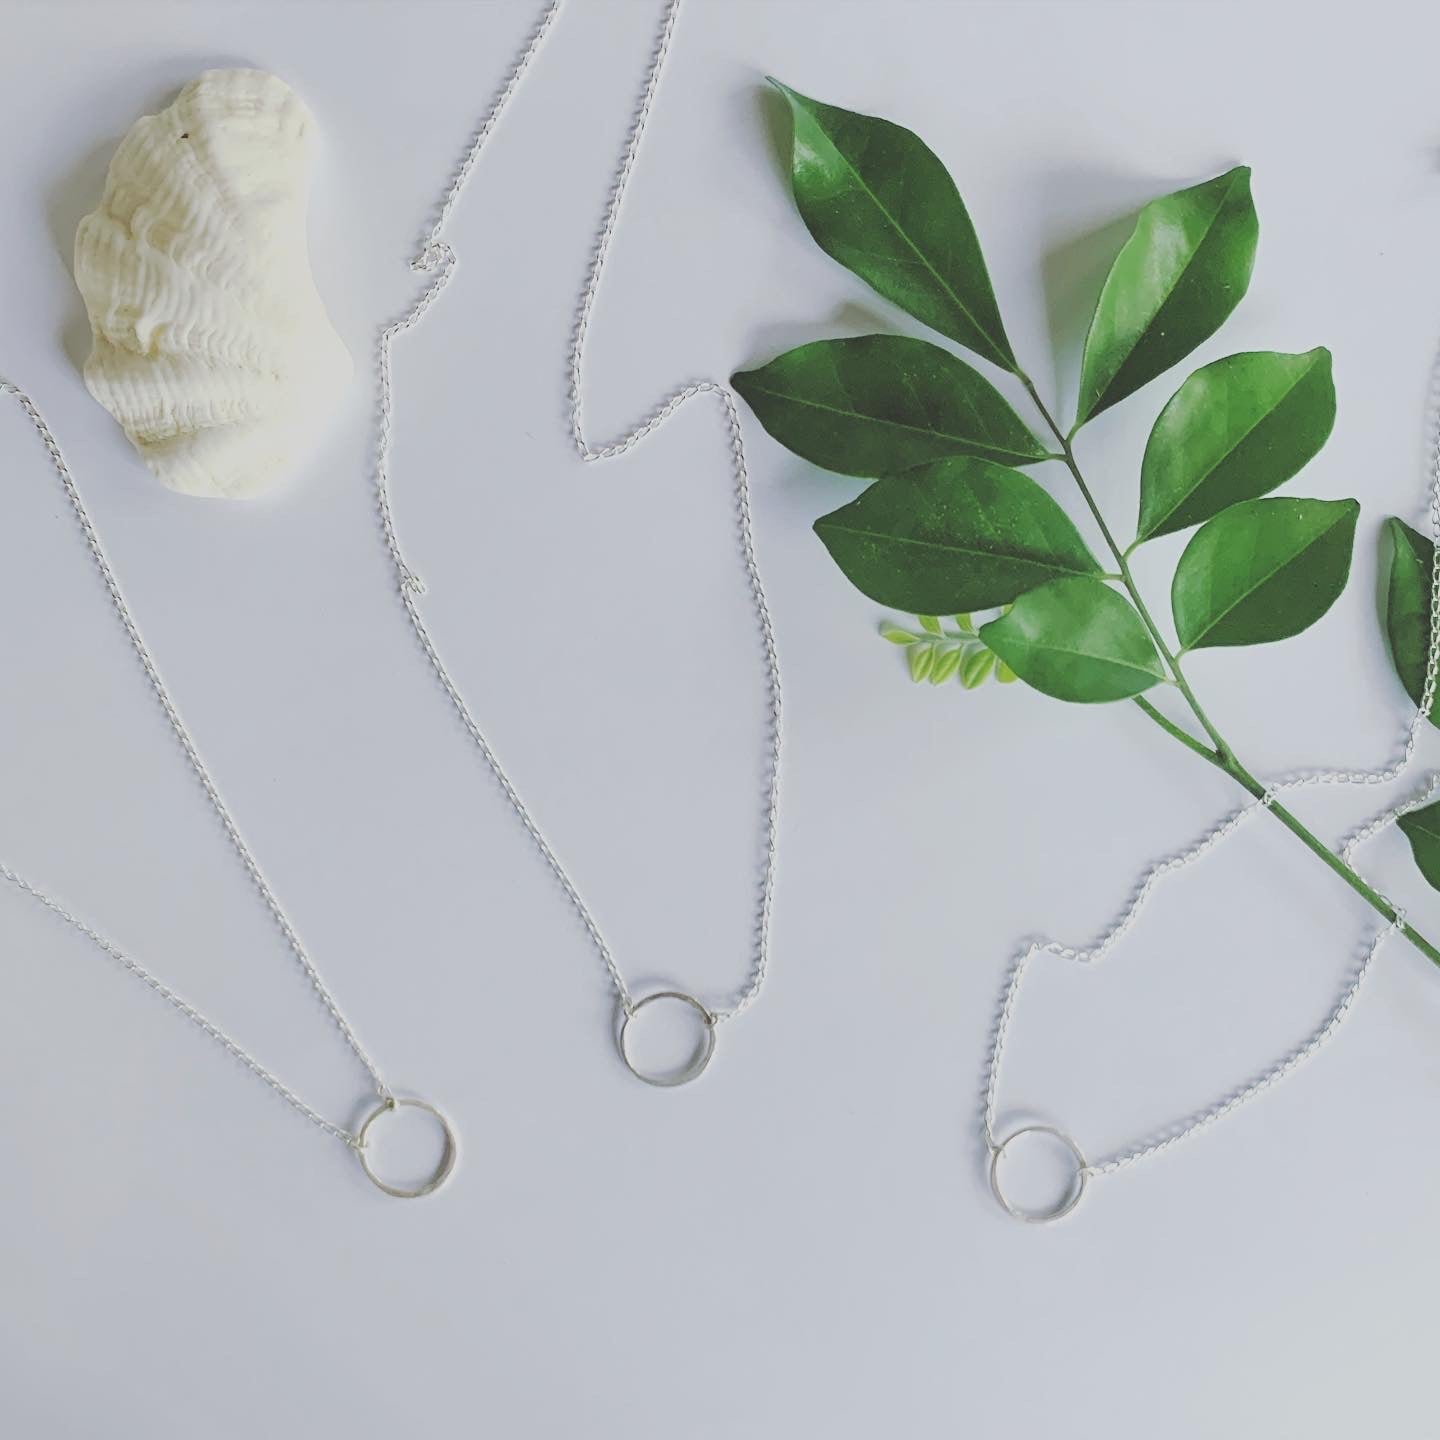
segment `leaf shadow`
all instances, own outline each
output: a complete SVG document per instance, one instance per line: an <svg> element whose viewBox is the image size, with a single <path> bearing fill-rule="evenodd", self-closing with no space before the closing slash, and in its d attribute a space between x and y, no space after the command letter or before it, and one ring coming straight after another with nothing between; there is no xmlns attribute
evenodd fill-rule
<svg viewBox="0 0 1440 1440"><path fill-rule="evenodd" d="M1084 340L1106 275L1133 228L1138 211L1151 199L1180 187L1184 180L1170 181L1107 170L1073 168L1053 171L1041 179L1047 206L1061 212L1082 210L1096 216L1095 222L1076 229L1047 249L1042 258L1041 273L1053 357L1051 381L1057 395L1072 395L1077 387Z"/></svg>
<svg viewBox="0 0 1440 1440"><path fill-rule="evenodd" d="M813 318L786 319L757 325L752 332L751 358L741 368L766 363L782 352L810 342L876 333L898 333L901 328L895 324L894 317L885 314L882 309L854 301L845 301L833 309L828 318L817 320Z"/></svg>
<svg viewBox="0 0 1440 1440"><path fill-rule="evenodd" d="M790 191L792 135L788 101L775 87L762 79L756 86L765 149L776 175L783 183L787 195Z"/></svg>
<svg viewBox="0 0 1440 1440"><path fill-rule="evenodd" d="M81 219L93 209L100 200L111 159L119 142L119 136L91 149L50 187L45 198L47 220L53 244L67 272L73 276L73 259L75 235ZM62 349L77 371L82 371L91 346L91 328L78 288L72 285L59 331Z"/></svg>

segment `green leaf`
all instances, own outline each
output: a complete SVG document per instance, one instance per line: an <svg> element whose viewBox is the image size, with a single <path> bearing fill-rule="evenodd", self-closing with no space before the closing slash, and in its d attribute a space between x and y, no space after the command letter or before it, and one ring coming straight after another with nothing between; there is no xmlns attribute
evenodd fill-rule
<svg viewBox="0 0 1440 1440"><path fill-rule="evenodd" d="M983 684L994 666L996 657L992 651L982 645L978 645L968 648L960 667L960 683L966 690L973 690Z"/></svg>
<svg viewBox="0 0 1440 1440"><path fill-rule="evenodd" d="M946 651L938 656L932 666L929 678L933 685L943 684L954 676L961 662L962 650L959 646Z"/></svg>
<svg viewBox="0 0 1440 1440"><path fill-rule="evenodd" d="M967 612L962 612L952 617L955 624L960 631L966 633L973 633L973 629L971 615Z"/></svg>
<svg viewBox="0 0 1440 1440"><path fill-rule="evenodd" d="M1172 584L1172 607L1179 638L1185 649L1265 643L1296 635L1320 618L1341 594L1348 576L1359 503L1352 499L1333 501L1284 498L1240 502L1202 526L1183 551Z"/></svg>
<svg viewBox="0 0 1440 1440"><path fill-rule="evenodd" d="M1398 828L1408 837L1416 864L1431 887L1440 890L1440 801L1400 816L1397 821Z"/></svg>
<svg viewBox="0 0 1440 1440"><path fill-rule="evenodd" d="M951 457L877 482L851 503L818 519L813 527L843 572L860 591L882 604L916 613L937 614L997 606L1061 574L1097 574L1100 568L1064 511L1035 481L1019 472L975 459Z"/></svg>
<svg viewBox="0 0 1440 1440"><path fill-rule="evenodd" d="M1302 355L1261 352L1237 354L1206 365L1190 376L1163 409L1147 442L1142 469L1138 540L1183 530L1213 516L1231 504L1265 495L1290 479L1322 448L1334 425L1335 401L1330 352L1320 347Z"/></svg>
<svg viewBox="0 0 1440 1440"><path fill-rule="evenodd" d="M934 648L927 642L913 644L908 652L909 667L912 680L918 683L922 681L929 675L934 659Z"/></svg>
<svg viewBox="0 0 1440 1440"><path fill-rule="evenodd" d="M1126 599L1096 578L1087 576L1058 579L1018 597L1009 613L981 627L981 639L1003 662L1032 687L1062 700L1089 703L1126 699L1142 692L1165 678L1159 657L1142 620Z"/></svg>
<svg viewBox="0 0 1440 1440"><path fill-rule="evenodd" d="M922 629L934 635L942 634L940 623L935 616L922 614L917 616L918 622Z"/></svg>
<svg viewBox="0 0 1440 1440"><path fill-rule="evenodd" d="M1388 578L1383 603L1383 621L1394 666L1407 693L1417 706L1422 700L1432 631L1430 614L1434 558L1433 542L1396 517L1390 517L1382 533L1382 552L1388 551ZM1432 723L1440 724L1440 693L1436 695L1429 712Z"/></svg>
<svg viewBox="0 0 1440 1440"><path fill-rule="evenodd" d="M1009 684L1015 682L1018 678L1014 670L1002 661L997 661L995 672L996 679L1001 684Z"/></svg>
<svg viewBox="0 0 1440 1440"><path fill-rule="evenodd" d="M1104 284L1086 341L1082 365L1077 426L1088 421L1171 367L1216 331L1242 298L1249 283L1258 236L1258 222L1251 197L1249 168L1240 166L1210 181L1149 202L1140 213L1135 229L1121 250Z"/></svg>
<svg viewBox="0 0 1440 1440"><path fill-rule="evenodd" d="M1015 464L1032 464L1049 455L994 386L960 358L928 342L910 337L879 334L810 343L784 353L762 367L734 374L730 381L774 438L809 462L839 473L869 477L887 475L942 456L964 454Z"/></svg>
<svg viewBox="0 0 1440 1440"><path fill-rule="evenodd" d="M937 156L913 132L891 122L822 104L771 80L788 101L793 119L792 185L802 219L821 248L884 296L929 326L1007 370L1016 368L975 231L955 184Z"/></svg>
<svg viewBox="0 0 1440 1440"><path fill-rule="evenodd" d="M917 638L910 632L892 624L886 623L880 626L880 632L881 636L892 643L900 645L909 645Z"/></svg>

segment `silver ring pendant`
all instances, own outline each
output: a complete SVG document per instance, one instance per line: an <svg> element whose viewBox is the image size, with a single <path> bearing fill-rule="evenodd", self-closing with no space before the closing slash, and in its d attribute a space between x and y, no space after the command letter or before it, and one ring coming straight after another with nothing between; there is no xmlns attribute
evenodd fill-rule
<svg viewBox="0 0 1440 1440"><path fill-rule="evenodd" d="M455 1133L449 1121L437 1108L425 1101L413 1098L400 1098L392 1096L383 1101L365 1120L355 1137L354 1148L365 1174L378 1189L395 1198L419 1198L433 1193L446 1183L453 1172L458 1155L458 1145ZM444 1148L436 1168L426 1181L415 1187L396 1186L382 1179L370 1165L367 1150L368 1134L375 1122L399 1108L411 1108L423 1111L440 1123L444 1138Z"/></svg>
<svg viewBox="0 0 1440 1440"><path fill-rule="evenodd" d="M1008 1214L1021 1221L1032 1224L1042 1224L1057 1221L1072 1212L1083 1197L1091 1171L1083 1154L1074 1140L1058 1127L1040 1124L1021 1127L999 1144L992 1146L989 1170L990 1185L997 1201ZM1029 1210L1016 1206L1004 1193L999 1176L1000 1162L1009 1146L1020 1137L1034 1134L1047 1135L1059 1141L1075 1160L1076 1173L1069 1190L1056 1206L1047 1210Z"/></svg>
<svg viewBox="0 0 1440 1440"><path fill-rule="evenodd" d="M716 1042L716 1017L702 1002L684 992L662 991L647 995L624 1012L618 1035L618 1047L625 1065L636 1078L649 1085L662 1088L674 1088L694 1081L706 1070L714 1054ZM704 1030L704 1041L698 1052L686 1066L675 1072L662 1075L649 1074L637 1067L629 1051L628 1040L630 1023L641 1010L653 1003L666 1000L680 1002L696 1011L702 1019Z"/></svg>

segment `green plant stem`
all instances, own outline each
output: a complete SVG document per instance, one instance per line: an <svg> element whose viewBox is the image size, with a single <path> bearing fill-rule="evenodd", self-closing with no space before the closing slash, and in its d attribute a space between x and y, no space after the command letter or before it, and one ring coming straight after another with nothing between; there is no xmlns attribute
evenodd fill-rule
<svg viewBox="0 0 1440 1440"><path fill-rule="evenodd" d="M1197 720L1221 755L1228 756L1230 752L1228 744L1213 725L1191 689L1178 660L1152 617L1130 569L1127 552L1119 546L1081 472L1073 448L1072 437L1063 433L1028 376L1022 372L1016 372L1045 422L1062 446L1063 458L1117 564L1120 579L1179 689Z"/></svg>
<svg viewBox="0 0 1440 1440"><path fill-rule="evenodd" d="M1344 881L1387 921L1394 922L1397 912L1391 903L1311 831L1289 810L1272 800L1266 808L1312 852ZM1135 697L1135 702L1144 713L1180 743L1227 774L1256 799L1263 799L1266 793L1264 785L1231 756L1227 758L1207 747L1169 719L1142 697ZM1440 965L1440 950L1407 922L1400 926L1406 937L1430 962Z"/></svg>
<svg viewBox="0 0 1440 1440"><path fill-rule="evenodd" d="M1220 769L1256 799L1265 798L1265 787L1249 772L1207 716L1184 675L1178 656L1172 651L1149 612L1128 564L1129 552L1120 548L1079 469L1070 435L1063 433L1027 375L1017 370L1017 376L1062 448L1064 460L1118 566L1120 579L1193 715L1213 744L1212 750L1173 722L1142 697L1135 697L1135 703L1158 725L1187 748ZM1394 922L1397 917L1394 906L1288 810L1273 799L1265 808L1387 921ZM1400 927L1409 941L1433 963L1440 967L1440 951L1407 922Z"/></svg>

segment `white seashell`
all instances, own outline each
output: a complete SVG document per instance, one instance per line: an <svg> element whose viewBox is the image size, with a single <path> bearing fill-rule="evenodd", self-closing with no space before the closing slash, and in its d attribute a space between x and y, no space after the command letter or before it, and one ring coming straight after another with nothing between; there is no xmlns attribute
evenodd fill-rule
<svg viewBox="0 0 1440 1440"><path fill-rule="evenodd" d="M312 116L301 100L279 79L262 71L205 71L165 111L137 120L112 159L101 205L81 222L76 236L75 273L91 322L95 345L83 371L90 393L114 416L157 477L171 488L198 496L254 496L274 486L299 459L352 373L350 358L328 319L310 273L305 229Z"/></svg>

